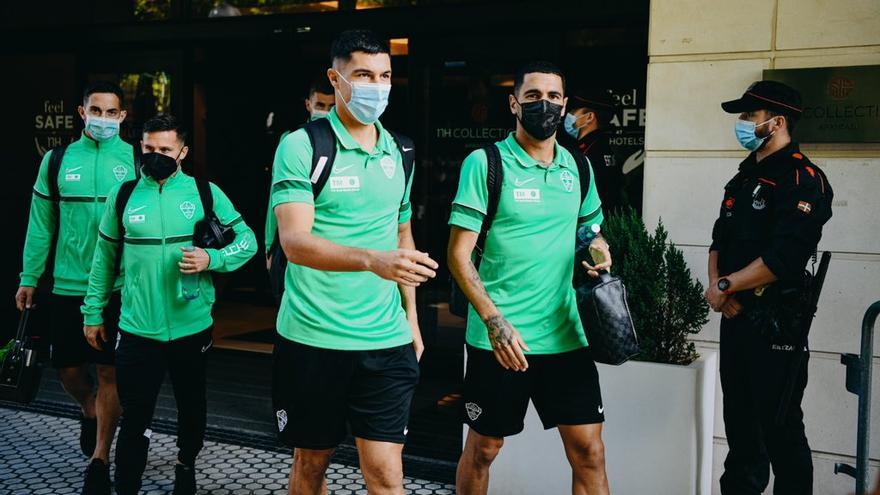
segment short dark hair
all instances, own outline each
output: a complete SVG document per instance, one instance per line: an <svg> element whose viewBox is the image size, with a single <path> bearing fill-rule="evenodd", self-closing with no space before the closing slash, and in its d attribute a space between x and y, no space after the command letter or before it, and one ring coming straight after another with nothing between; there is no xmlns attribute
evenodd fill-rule
<svg viewBox="0 0 880 495"><path fill-rule="evenodd" d="M315 93L319 93L327 95L334 95L335 93L333 88L329 81L329 79L326 74L322 74L314 79L311 84L309 88L308 97L310 97Z"/></svg>
<svg viewBox="0 0 880 495"><path fill-rule="evenodd" d="M181 124L179 122L173 115L166 113L160 113L146 121L143 126L143 134L168 131L174 131L181 142L186 143L187 135Z"/></svg>
<svg viewBox="0 0 880 495"><path fill-rule="evenodd" d="M367 30L348 30L343 32L332 42L331 49L331 62L338 60L348 62L354 52L363 52L369 54L390 54L390 50L388 42L378 37L374 32Z"/></svg>
<svg viewBox="0 0 880 495"><path fill-rule="evenodd" d="M527 74L536 73L554 74L559 76L562 80L563 92L565 91L565 77L561 70L553 63L546 61L534 61L526 64L519 69L516 73L514 81L514 95L517 95L522 86L524 79Z"/></svg>
<svg viewBox="0 0 880 495"><path fill-rule="evenodd" d="M83 96L83 104L85 105L92 94L101 93L110 93L116 95L119 101L120 107L121 109L124 104L124 92L118 84L107 81L96 81L89 84L84 91Z"/></svg>
<svg viewBox="0 0 880 495"><path fill-rule="evenodd" d="M767 110L768 114L771 118L781 116L785 118L787 125L787 129L790 135L793 133L800 118L790 113L782 112L771 110Z"/></svg>

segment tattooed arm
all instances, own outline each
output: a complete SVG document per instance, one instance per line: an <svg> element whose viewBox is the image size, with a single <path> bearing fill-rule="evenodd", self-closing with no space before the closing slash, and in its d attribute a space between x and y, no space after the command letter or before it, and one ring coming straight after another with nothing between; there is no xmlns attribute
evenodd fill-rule
<svg viewBox="0 0 880 495"><path fill-rule="evenodd" d="M506 369L525 371L529 365L522 350L529 350L519 333L501 314L487 293L476 268L471 260L471 254L476 244L478 233L452 226L448 248L447 257L450 272L477 313L486 325L490 340L496 359Z"/></svg>

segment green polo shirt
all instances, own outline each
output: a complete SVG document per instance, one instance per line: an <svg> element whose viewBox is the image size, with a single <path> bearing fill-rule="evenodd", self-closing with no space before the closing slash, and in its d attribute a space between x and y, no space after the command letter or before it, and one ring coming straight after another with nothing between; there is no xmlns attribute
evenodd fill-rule
<svg viewBox="0 0 880 495"><path fill-rule="evenodd" d="M487 237L479 273L488 294L501 313L520 333L533 354L552 354L565 352L588 346L577 311L575 293L572 283L575 255L576 227L581 224L602 224L601 204L592 174L588 193L581 205L579 175L575 160L567 150L556 144L553 162L548 166L541 166L521 148L512 133L504 140L496 143L501 155L504 178L497 213ZM479 233L488 203L488 193L486 185L487 159L482 149L469 154L463 163L457 195L454 200L449 224ZM471 306L468 315L466 341L479 349L491 350L486 326Z"/></svg>
<svg viewBox="0 0 880 495"><path fill-rule="evenodd" d="M313 197L311 177L312 148L305 129L297 130L284 138L277 149L274 161L271 207L290 202L314 204L315 216L312 233L316 236L344 246L383 251L398 249L398 224L408 222L411 216L409 196L412 180L406 185L400 152L390 134L377 122L379 139L372 152L365 151L346 130L334 108L328 117L337 139L337 151L329 179L318 197ZM277 332L287 339L315 347L342 350L371 350L389 348L412 342L411 330L406 319L397 284L369 272L328 272L290 263L285 274L285 290L277 321Z"/></svg>

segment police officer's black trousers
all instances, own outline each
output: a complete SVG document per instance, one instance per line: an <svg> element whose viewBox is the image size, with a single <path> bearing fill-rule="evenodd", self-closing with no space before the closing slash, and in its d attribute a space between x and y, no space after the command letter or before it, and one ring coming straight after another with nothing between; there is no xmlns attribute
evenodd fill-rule
<svg viewBox="0 0 880 495"><path fill-rule="evenodd" d="M117 383L119 397L123 412L117 440L115 482L117 495L138 494L146 464L149 444L148 429L152 420L157 399L165 374L169 372L178 411L177 445L179 449L178 461L193 467L197 455L202 448L206 424L206 354L212 343L210 329L197 334L168 342L163 342L144 338L122 331L116 357Z"/></svg>
<svg viewBox="0 0 880 495"><path fill-rule="evenodd" d="M729 450L721 483L721 492L725 495L760 495L768 485L771 464L774 475L774 494L796 495L811 494L813 473L811 453L805 433L801 403L806 385L808 353L803 354L787 413L781 426L776 423L777 412L787 375L791 373L793 349L774 341L773 343L756 328L745 315L729 320L723 319L721 327L721 348L720 375L723 394L723 414Z"/></svg>

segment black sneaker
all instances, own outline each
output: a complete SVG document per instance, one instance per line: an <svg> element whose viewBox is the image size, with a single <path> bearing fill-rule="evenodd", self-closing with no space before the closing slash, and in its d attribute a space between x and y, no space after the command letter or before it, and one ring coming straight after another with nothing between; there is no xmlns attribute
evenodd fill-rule
<svg viewBox="0 0 880 495"><path fill-rule="evenodd" d="M175 480L173 492L173 495L195 495L196 489L195 472L193 467L181 464L177 464L175 468Z"/></svg>
<svg viewBox="0 0 880 495"><path fill-rule="evenodd" d="M79 439L82 452L86 457L91 458L94 454L96 446L97 424L97 418L88 418L82 415L80 418L80 439Z"/></svg>
<svg viewBox="0 0 880 495"><path fill-rule="evenodd" d="M109 466L100 459L93 459L86 469L84 477L84 482L82 490L82 495L111 495L111 486Z"/></svg>

